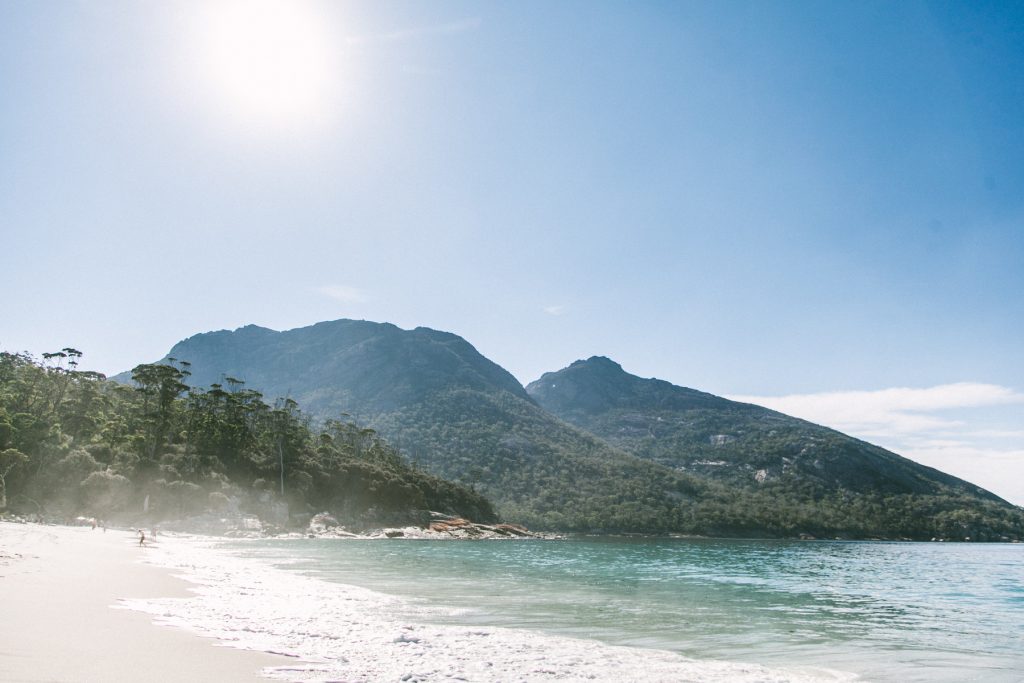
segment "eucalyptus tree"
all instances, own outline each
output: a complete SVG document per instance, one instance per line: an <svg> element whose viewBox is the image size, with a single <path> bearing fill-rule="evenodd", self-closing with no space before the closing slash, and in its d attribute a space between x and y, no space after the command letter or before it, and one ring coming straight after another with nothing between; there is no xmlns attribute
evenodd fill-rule
<svg viewBox="0 0 1024 683"><path fill-rule="evenodd" d="M184 382L186 375L182 369L171 364L141 364L132 369L132 378L136 385L136 391L142 396L141 421L144 428L143 449L142 453L144 465L148 467L155 466L178 411L177 399L189 388Z"/></svg>

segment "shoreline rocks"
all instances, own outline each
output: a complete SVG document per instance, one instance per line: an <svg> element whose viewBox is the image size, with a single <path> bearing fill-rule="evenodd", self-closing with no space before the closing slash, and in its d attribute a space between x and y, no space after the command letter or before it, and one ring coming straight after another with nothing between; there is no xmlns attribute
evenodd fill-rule
<svg viewBox="0 0 1024 683"><path fill-rule="evenodd" d="M505 523L491 524L476 523L464 518L437 512L429 512L429 521L423 526L410 525L399 527L384 527L366 530L362 533L351 533L325 513L314 516L306 533L307 537L316 538L407 539L418 540L501 540L558 538L559 536L535 533L521 525Z"/></svg>

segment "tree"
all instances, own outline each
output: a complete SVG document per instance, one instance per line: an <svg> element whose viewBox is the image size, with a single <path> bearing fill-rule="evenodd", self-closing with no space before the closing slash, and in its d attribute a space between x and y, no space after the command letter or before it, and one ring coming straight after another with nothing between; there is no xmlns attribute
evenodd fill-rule
<svg viewBox="0 0 1024 683"><path fill-rule="evenodd" d="M83 354L80 350L69 347L65 347L58 352L44 353L43 357L46 361L57 359L54 365L48 368L49 372L60 378L53 385L54 392L50 399L50 414L54 413L59 409L69 385L75 376L79 360ZM63 365L67 358L67 368Z"/></svg>
<svg viewBox="0 0 1024 683"><path fill-rule="evenodd" d="M182 381L186 376L186 371L173 365L159 364L142 364L132 369L132 377L143 397L142 416L148 427L146 435L146 460L151 465L156 462L160 450L163 446L172 422L174 411L178 397L190 387Z"/></svg>

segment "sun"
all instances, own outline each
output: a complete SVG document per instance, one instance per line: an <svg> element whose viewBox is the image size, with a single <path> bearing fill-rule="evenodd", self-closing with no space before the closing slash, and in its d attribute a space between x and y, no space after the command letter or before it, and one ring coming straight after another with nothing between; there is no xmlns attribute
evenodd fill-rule
<svg viewBox="0 0 1024 683"><path fill-rule="evenodd" d="M299 129L313 127L329 118L338 83L337 62L329 32L329 19L317 10L317 5L299 0L214 0L201 4L196 19L196 62L201 71L199 75L217 108L230 124L249 131L264 132L276 129Z"/></svg>

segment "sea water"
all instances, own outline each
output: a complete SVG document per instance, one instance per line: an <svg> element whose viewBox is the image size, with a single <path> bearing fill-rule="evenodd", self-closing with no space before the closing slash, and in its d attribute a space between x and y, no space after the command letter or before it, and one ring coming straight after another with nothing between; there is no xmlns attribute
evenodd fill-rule
<svg viewBox="0 0 1024 683"><path fill-rule="evenodd" d="M238 541L173 539L152 558L180 570L197 585L197 599L133 601L127 605L234 645L294 655L297 664L270 673L287 680L528 681L555 680L649 681L1024 681L1024 545L581 538L565 540L447 542L443 541L305 539Z"/></svg>

